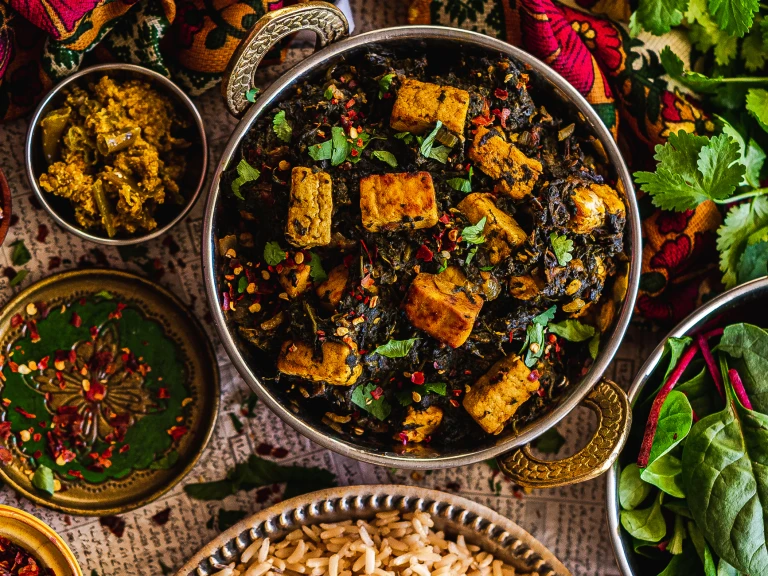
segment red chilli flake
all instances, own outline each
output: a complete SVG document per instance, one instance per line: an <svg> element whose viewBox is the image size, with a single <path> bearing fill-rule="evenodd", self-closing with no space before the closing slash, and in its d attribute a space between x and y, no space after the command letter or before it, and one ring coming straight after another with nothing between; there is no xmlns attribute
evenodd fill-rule
<svg viewBox="0 0 768 576"><path fill-rule="evenodd" d="M92 340L96 340L98 336L99 330L98 326L92 326L89 328L89 332Z"/></svg>
<svg viewBox="0 0 768 576"><path fill-rule="evenodd" d="M679 380L687 367L695 356L699 348L698 344L694 343L684 352L677 365L655 398L647 421L639 455L638 454L637 465L641 468L647 467L653 442L655 435L662 406L667 397Z"/></svg>
<svg viewBox="0 0 768 576"><path fill-rule="evenodd" d="M77 313L78 312L73 311L72 316L70 323L70 324L76 328L77 328L81 327L82 323L82 319L81 318Z"/></svg>
<svg viewBox="0 0 768 576"><path fill-rule="evenodd" d="M126 527L126 522L122 518L115 516L106 516L99 519L101 525L109 530L113 534L120 539L123 535Z"/></svg>
<svg viewBox="0 0 768 576"><path fill-rule="evenodd" d="M185 426L173 426L166 432L171 436L174 442L183 437L188 431L188 428Z"/></svg>
<svg viewBox="0 0 768 576"><path fill-rule="evenodd" d="M121 446L119 450L118 451L119 454L122 454L130 450L130 445L128 444L124 444L126 445Z"/></svg>
<svg viewBox="0 0 768 576"><path fill-rule="evenodd" d="M122 318L122 312L126 307L126 305L122 303L118 302L115 311L114 311L109 314L109 318L112 319L118 319Z"/></svg>
<svg viewBox="0 0 768 576"><path fill-rule="evenodd" d="M168 507L167 508L157 513L150 518L156 525L162 526L166 524L169 520L171 509L172 508Z"/></svg>
<svg viewBox="0 0 768 576"><path fill-rule="evenodd" d="M35 320L30 320L26 323L29 331L30 337L32 343L36 343L41 340L36 324Z"/></svg>
<svg viewBox="0 0 768 576"><path fill-rule="evenodd" d="M419 371L415 372L411 375L411 382L418 385L423 385L425 381L425 378L423 372Z"/></svg>
<svg viewBox="0 0 768 576"><path fill-rule="evenodd" d="M12 328L15 328L23 324L24 321L22 315L17 313L11 318L10 323Z"/></svg>
<svg viewBox="0 0 768 576"><path fill-rule="evenodd" d="M379 400L383 394L385 392L384 391L381 387L377 387L377 388L370 392L371 396L375 399L373 400Z"/></svg>
<svg viewBox="0 0 768 576"><path fill-rule="evenodd" d="M66 474L70 476L81 480L85 479L84 478L82 473L78 470L69 470Z"/></svg>
<svg viewBox="0 0 768 576"><path fill-rule="evenodd" d="M537 381L540 377L540 376L539 372L535 369L530 372L530 373L528 377L528 380L534 382L532 381Z"/></svg>
<svg viewBox="0 0 768 576"><path fill-rule="evenodd" d="M506 120L508 119L511 114L511 110L508 108L504 108L501 112L500 118L500 122L503 128L507 128L506 124Z"/></svg>
<svg viewBox="0 0 768 576"><path fill-rule="evenodd" d="M433 259L433 253L426 245L422 244L419 248L416 253L416 258L422 260L426 262L431 262Z"/></svg>
<svg viewBox="0 0 768 576"><path fill-rule="evenodd" d="M439 219L440 222L444 224L446 224L450 223L450 216L447 214L449 213L444 213Z"/></svg>
<svg viewBox="0 0 768 576"><path fill-rule="evenodd" d="M13 461L13 457L12 453L8 449L3 446L0 446L0 464L6 465L10 465Z"/></svg>
<svg viewBox="0 0 768 576"><path fill-rule="evenodd" d="M49 363L50 357L51 356L45 356L37 362L38 369L43 370L47 369Z"/></svg>
<svg viewBox="0 0 768 576"><path fill-rule="evenodd" d="M170 393L167 388L159 388L157 392L157 397L160 399L169 399L170 397Z"/></svg>
<svg viewBox="0 0 768 576"><path fill-rule="evenodd" d="M10 437L11 433L11 425L10 421L0 422L0 440L6 441Z"/></svg>
<svg viewBox="0 0 768 576"><path fill-rule="evenodd" d="M352 108L355 104L355 100L356 99L352 98L345 104L345 108L350 109L348 108Z"/></svg>
<svg viewBox="0 0 768 576"><path fill-rule="evenodd" d="M731 368L728 372L730 382L739 400L744 407L750 410L754 409L753 408L745 390L743 383L736 369Z"/></svg>
<svg viewBox="0 0 768 576"><path fill-rule="evenodd" d="M15 409L14 410L25 418L28 419L36 419L36 415L28 412L22 408L17 406L13 408Z"/></svg>
<svg viewBox="0 0 768 576"><path fill-rule="evenodd" d="M496 88L494 92L494 95L498 98L502 100L506 100L508 97L508 91L500 88Z"/></svg>

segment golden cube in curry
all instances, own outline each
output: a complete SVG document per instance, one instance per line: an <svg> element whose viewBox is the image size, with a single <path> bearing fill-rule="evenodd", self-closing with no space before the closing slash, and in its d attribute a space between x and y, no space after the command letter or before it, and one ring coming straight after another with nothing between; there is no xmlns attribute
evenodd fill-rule
<svg viewBox="0 0 768 576"><path fill-rule="evenodd" d="M294 266L284 266L278 276L278 280L285 291L290 298L295 298L303 293L310 286L310 266L306 264L301 264Z"/></svg>
<svg viewBox="0 0 768 576"><path fill-rule="evenodd" d="M490 130L479 126L468 154L470 159L476 162L484 173L498 181L495 187L495 191L519 200L530 194L543 169L541 164L538 160L529 158L513 145L507 142L502 132L494 129Z"/></svg>
<svg viewBox="0 0 768 576"><path fill-rule="evenodd" d="M435 431L442 421L443 415L443 410L436 406L430 406L424 410L418 410L410 405L403 422L403 429L409 442L423 442ZM399 439L398 435L395 439Z"/></svg>
<svg viewBox="0 0 768 576"><path fill-rule="evenodd" d="M349 277L349 269L343 264L333 268L328 274L328 278L316 287L316 293L324 307L331 309L335 309L338 305L341 299Z"/></svg>
<svg viewBox="0 0 768 576"><path fill-rule="evenodd" d="M482 299L478 296L469 296L456 285L432 274L420 273L413 280L403 303L403 308L412 325L440 341L454 348L461 346L468 338L473 328L475 320L483 305Z"/></svg>
<svg viewBox="0 0 768 576"><path fill-rule="evenodd" d="M596 228L601 226L605 223L606 215L611 215L624 218L626 213L624 204L615 190L608 185L592 183L588 187L582 186L575 187L570 197L575 207L569 222L569 228L579 234L587 234Z"/></svg>
<svg viewBox="0 0 768 576"><path fill-rule="evenodd" d="M473 225L478 223L484 216L486 220L483 232L486 238L484 245L489 251L489 257L491 264L495 265L511 255L513 249L525 242L527 236L524 231L510 215L496 207L493 195L485 193L471 193L456 206L470 221Z"/></svg>
<svg viewBox="0 0 768 576"><path fill-rule="evenodd" d="M368 176L360 180L360 204L363 227L371 232L401 228L419 229L432 227L437 224L438 218L436 198L432 179L429 172L382 174Z"/></svg>
<svg viewBox="0 0 768 576"><path fill-rule="evenodd" d="M355 383L362 372L362 367L359 363L356 351L346 344L340 342L326 341L321 345L321 358L315 358L313 348L310 344L299 341L289 340L283 343L277 363L277 369L284 374L296 376L313 381L323 381L333 385L349 386Z"/></svg>
<svg viewBox="0 0 768 576"><path fill-rule="evenodd" d="M487 432L493 434L499 434L503 429L505 424L516 412L519 408L540 386L538 379L533 380L529 378L531 372L520 357L512 354L495 363L487 373L478 379L466 394L463 401L463 406L473 419Z"/></svg>
<svg viewBox="0 0 768 576"><path fill-rule="evenodd" d="M285 233L286 239L294 246L307 248L326 245L330 243L331 235L331 221L333 204L332 197L332 181L330 175L324 172L313 172L311 168L301 167L293 167L291 174L291 183L290 198Z"/></svg>
<svg viewBox="0 0 768 576"><path fill-rule="evenodd" d="M434 127L439 119L448 130L459 136L463 135L465 122L469 105L469 93L463 90L447 86L421 82L414 79L406 79L400 88L391 114L390 125L394 130L410 132L414 134L423 134Z"/></svg>

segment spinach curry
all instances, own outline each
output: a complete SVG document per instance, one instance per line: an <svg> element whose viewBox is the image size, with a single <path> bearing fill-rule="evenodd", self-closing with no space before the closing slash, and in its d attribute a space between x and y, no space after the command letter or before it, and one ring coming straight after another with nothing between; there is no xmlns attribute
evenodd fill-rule
<svg viewBox="0 0 768 576"><path fill-rule="evenodd" d="M450 61L435 54L401 56L372 46L367 52L330 67L321 78L294 87L291 95L260 117L244 140L238 161L224 176L224 196L217 219L222 310L274 390L298 413L309 414L351 440L405 451L476 446L540 416L572 382L587 371L626 291L627 260L623 253L625 206L608 175L606 155L599 141L559 115L550 98L516 61L465 54Z"/></svg>

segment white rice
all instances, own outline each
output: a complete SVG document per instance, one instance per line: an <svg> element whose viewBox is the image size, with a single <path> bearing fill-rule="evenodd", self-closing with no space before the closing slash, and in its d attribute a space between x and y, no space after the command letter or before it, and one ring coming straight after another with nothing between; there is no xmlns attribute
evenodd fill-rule
<svg viewBox="0 0 768 576"><path fill-rule="evenodd" d="M454 540L448 539L442 531L433 532L434 523L429 513L419 512L401 515L399 511L379 512L369 523L363 520L305 526L292 532L279 541L257 539L242 552L239 564L226 566L217 576L344 576L516 576L515 569L476 546L465 542L464 537L460 535Z"/></svg>

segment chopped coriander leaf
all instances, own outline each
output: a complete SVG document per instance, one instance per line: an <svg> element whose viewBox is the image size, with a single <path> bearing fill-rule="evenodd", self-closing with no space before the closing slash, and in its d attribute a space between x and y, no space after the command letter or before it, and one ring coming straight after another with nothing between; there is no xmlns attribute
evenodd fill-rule
<svg viewBox="0 0 768 576"><path fill-rule="evenodd" d="M594 327L589 325L584 324L577 320L573 319L567 319L558 323L552 323L548 325L549 331L569 341L576 342L586 341L594 336L596 331Z"/></svg>
<svg viewBox="0 0 768 576"><path fill-rule="evenodd" d="M241 294L245 292L248 284L248 280L244 275L239 278L237 290L239 294Z"/></svg>
<svg viewBox="0 0 768 576"><path fill-rule="evenodd" d="M374 157L394 168L398 166L396 157L390 152L382 150L376 150L371 153Z"/></svg>
<svg viewBox="0 0 768 576"><path fill-rule="evenodd" d="M258 94L260 91L260 89L255 87L250 89L246 92L246 98L249 102L254 103Z"/></svg>
<svg viewBox="0 0 768 576"><path fill-rule="evenodd" d="M710 77L700 73L687 70L685 70L683 61L673 52L669 46L666 46L660 54L660 60L667 73L672 77L688 85L691 89L701 92L708 92L713 90L722 85L725 79L720 76Z"/></svg>
<svg viewBox="0 0 768 576"><path fill-rule="evenodd" d="M54 479L52 470L44 465L39 465L36 470L32 478L32 483L34 487L52 496L54 493Z"/></svg>
<svg viewBox="0 0 768 576"><path fill-rule="evenodd" d="M555 304L553 306L536 316L532 320L532 322L540 325L545 326L553 319L557 308Z"/></svg>
<svg viewBox="0 0 768 576"><path fill-rule="evenodd" d="M314 283L315 282L321 282L325 281L328 277L322 265L320 257L315 253L311 251L310 270L310 275Z"/></svg>
<svg viewBox="0 0 768 576"><path fill-rule="evenodd" d="M286 118L285 110L279 110L273 119L273 130L274 132L280 140L286 143L290 142L292 131L292 127L290 123Z"/></svg>
<svg viewBox="0 0 768 576"><path fill-rule="evenodd" d="M636 172L634 175L642 190L651 195L653 204L663 209L682 211L694 208L706 200L722 200L729 197L742 180L746 168L739 162L740 152L739 145L726 134L711 138L693 135L681 130L676 134L670 134L667 144L655 146L656 153L654 157L659 163L656 168L656 172Z"/></svg>
<svg viewBox="0 0 768 576"><path fill-rule="evenodd" d="M670 31L672 27L680 25L683 18L683 14L686 10L688 6L688 0L639 0L637 7L637 11L632 15L638 25L655 35L660 36Z"/></svg>
<svg viewBox="0 0 768 576"><path fill-rule="evenodd" d="M749 112L758 122L763 129L768 131L768 90L762 89L750 89L747 94L746 101L746 108Z"/></svg>
<svg viewBox="0 0 768 576"><path fill-rule="evenodd" d="M414 136L409 132L400 132L400 133L393 134L396 139L404 140L402 141L407 145L411 144L413 142Z"/></svg>
<svg viewBox="0 0 768 576"><path fill-rule="evenodd" d="M470 244L481 244L485 242L485 236L482 234L486 223L487 217L483 217L477 224L463 228L463 229L460 235L462 240Z"/></svg>
<svg viewBox="0 0 768 576"><path fill-rule="evenodd" d="M335 85L331 85L326 88L324 95L325 99L330 100L334 97L334 91Z"/></svg>
<svg viewBox="0 0 768 576"><path fill-rule="evenodd" d="M379 87L378 98L382 99L383 97L390 89L392 81L397 75L393 74L387 74L383 76L379 79L378 83Z"/></svg>
<svg viewBox="0 0 768 576"><path fill-rule="evenodd" d="M550 239L553 251L560 266L564 266L573 259L572 252L574 244L573 241L564 236L558 235L555 233L550 233Z"/></svg>
<svg viewBox="0 0 768 576"><path fill-rule="evenodd" d="M744 254L750 244L750 238L754 245L762 240L760 234L755 234L768 227L768 196L759 196L754 198L749 202L732 207L718 231L717 248L720 253L720 268L724 275L722 281L726 288L732 288L737 284L740 266Z"/></svg>
<svg viewBox="0 0 768 576"><path fill-rule="evenodd" d="M269 241L265 246L263 256L268 265L274 266L285 260L286 257L285 252L276 241Z"/></svg>
<svg viewBox="0 0 768 576"><path fill-rule="evenodd" d="M31 255L23 240L19 239L11 244L12 248L11 261L14 266L22 266L31 260Z"/></svg>
<svg viewBox="0 0 768 576"><path fill-rule="evenodd" d="M257 180L260 176L260 171L248 163L245 159L241 159L237 166L238 177L232 182L231 187L233 193L237 198L244 199L240 190L241 186L246 183Z"/></svg>
<svg viewBox="0 0 768 576"><path fill-rule="evenodd" d="M356 405L376 418L381 421L385 421L391 412L391 406L383 395L376 398L371 394L378 388L375 384L370 383L363 385L359 385L352 391L351 401Z"/></svg>
<svg viewBox="0 0 768 576"><path fill-rule="evenodd" d="M707 5L711 16L720 29L726 32L732 36L741 37L752 27L753 19L760 6L759 0L709 0Z"/></svg>
<svg viewBox="0 0 768 576"><path fill-rule="evenodd" d="M377 354L390 358L395 358L404 357L408 355L418 338L411 338L413 339L401 340L390 339L386 344L377 347L372 353Z"/></svg>
<svg viewBox="0 0 768 576"><path fill-rule="evenodd" d="M333 166L337 166L343 163L346 159L350 151L350 144L348 141L343 128L339 127L332 127L332 146L331 163Z"/></svg>
<svg viewBox="0 0 768 576"><path fill-rule="evenodd" d="M320 144L312 145L308 147L308 155L315 160L327 160L331 159L332 153L332 148L333 144L331 140L329 140Z"/></svg>
<svg viewBox="0 0 768 576"><path fill-rule="evenodd" d="M465 261L465 265L469 265L475 256L477 252L478 248L477 246L473 246L468 252Z"/></svg>
<svg viewBox="0 0 768 576"><path fill-rule="evenodd" d="M471 183L473 172L473 168L470 166L468 173L468 178L453 178L446 181L448 185L455 190L463 192L468 193L472 192Z"/></svg>
<svg viewBox="0 0 768 576"><path fill-rule="evenodd" d="M432 382L423 384L424 392L427 393L434 393L443 396L447 396L447 384L444 382Z"/></svg>
<svg viewBox="0 0 768 576"><path fill-rule="evenodd" d="M442 264L440 266L438 270L438 274L443 272L447 269L448 265L448 260L444 260Z"/></svg>
<svg viewBox="0 0 768 576"><path fill-rule="evenodd" d="M447 160L450 153L451 149L443 145L435 147L434 143L438 133L443 125L441 121L437 120L435 127L420 143L420 151L423 156L427 158L432 158L440 162L445 163Z"/></svg>
<svg viewBox="0 0 768 576"><path fill-rule="evenodd" d="M739 145L740 151L740 162L744 165L746 170L744 178L740 185L756 188L760 187L760 181L759 176L766 157L765 153L755 140L751 138L746 142L741 134L726 120L720 116L714 115L723 125L723 132L728 135Z"/></svg>
<svg viewBox="0 0 768 576"><path fill-rule="evenodd" d="M533 318L531 323L526 330L526 339L522 347L520 352L526 351L524 362L527 367L532 368L544 353L545 344L544 341L544 329L548 322L553 319L556 311L556 305L552 307Z"/></svg>
<svg viewBox="0 0 768 576"><path fill-rule="evenodd" d="M443 145L441 145L436 147L432 147L429 154L429 157L438 161L442 163L446 163L448 159L451 149Z"/></svg>

